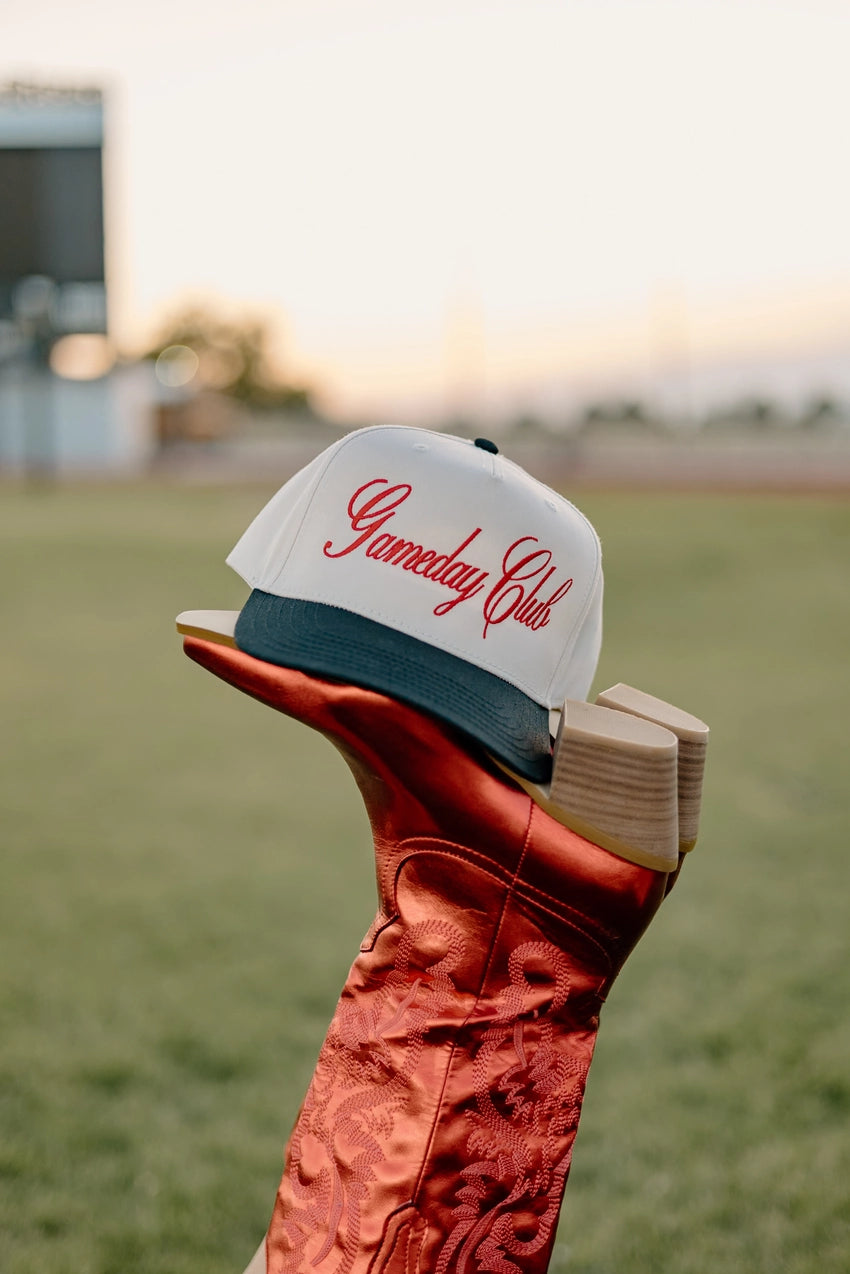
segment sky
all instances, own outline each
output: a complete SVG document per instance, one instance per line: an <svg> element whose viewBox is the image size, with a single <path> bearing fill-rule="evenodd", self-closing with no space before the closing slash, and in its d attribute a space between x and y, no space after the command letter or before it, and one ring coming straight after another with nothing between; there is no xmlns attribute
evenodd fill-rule
<svg viewBox="0 0 850 1274"><path fill-rule="evenodd" d="M140 348L187 299L214 298L233 312L260 312L275 324L281 359L293 376L317 384L329 406L353 417L498 407L570 382L579 386L635 372L650 379L675 363L850 343L850 186L846 158L850 95L850 4L845 0L242 0L74 0L0 0L0 78L103 85L107 95L107 234L113 334L124 348Z"/></svg>

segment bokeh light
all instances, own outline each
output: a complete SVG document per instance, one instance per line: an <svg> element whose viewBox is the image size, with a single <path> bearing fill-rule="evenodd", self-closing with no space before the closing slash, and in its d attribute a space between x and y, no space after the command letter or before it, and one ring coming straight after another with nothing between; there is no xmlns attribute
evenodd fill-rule
<svg viewBox="0 0 850 1274"><path fill-rule="evenodd" d="M105 336L98 334L80 334L65 335L53 345L49 358L51 370L57 375L65 379L85 381L97 379L107 375L115 363L115 352L110 342Z"/></svg>
<svg viewBox="0 0 850 1274"><path fill-rule="evenodd" d="M156 377L163 386L170 388L180 388L188 385L196 376L199 366L199 358L196 352L186 345L171 345L162 351L156 359L155 368Z"/></svg>

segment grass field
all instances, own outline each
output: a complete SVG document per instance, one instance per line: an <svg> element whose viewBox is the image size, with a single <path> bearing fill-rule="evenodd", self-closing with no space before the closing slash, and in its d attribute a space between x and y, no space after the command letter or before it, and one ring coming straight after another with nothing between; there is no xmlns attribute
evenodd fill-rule
<svg viewBox="0 0 850 1274"><path fill-rule="evenodd" d="M373 910L371 845L352 782L328 744L211 678L182 656L172 617L184 607L240 606L246 591L222 559L267 492L145 486L0 492L2 631L0 821L0 1272L15 1274L240 1274L265 1227L280 1172L281 1152L349 963ZM712 734L702 836L679 884L627 966L606 1005L552 1267L559 1274L845 1274L850 1267L850 999L847 758L850 509L836 502L788 498L584 494L580 501L604 538L607 640L595 689L625 679L707 718Z"/></svg>

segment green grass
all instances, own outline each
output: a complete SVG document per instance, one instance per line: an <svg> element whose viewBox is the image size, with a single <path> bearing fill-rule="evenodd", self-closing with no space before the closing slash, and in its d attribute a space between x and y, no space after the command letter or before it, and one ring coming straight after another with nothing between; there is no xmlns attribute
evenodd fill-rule
<svg viewBox="0 0 850 1274"><path fill-rule="evenodd" d="M267 492L138 486L28 492L0 488L2 885L0 890L0 1269L7 1274L240 1274L264 1229L280 1174L280 1155L345 973L374 906L367 824L344 766L325 742L216 681L183 657L171 618L187 606L239 606L246 591L222 559ZM707 718L713 730L701 840L682 878L615 986L604 1014L552 1270L574 1274L845 1274L850 1265L849 1175L850 1051L845 777L848 683L847 507L812 499L584 495L580 499L604 538L607 636L596 689L625 679Z"/></svg>

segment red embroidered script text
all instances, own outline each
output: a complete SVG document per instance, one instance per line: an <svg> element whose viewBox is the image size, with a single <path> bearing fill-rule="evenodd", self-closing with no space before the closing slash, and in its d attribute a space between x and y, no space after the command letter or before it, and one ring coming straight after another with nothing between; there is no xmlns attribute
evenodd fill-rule
<svg viewBox="0 0 850 1274"><path fill-rule="evenodd" d="M330 539L322 549L328 558L340 558L361 549L366 557L412 572L451 590L455 595L434 608L434 615L443 616L459 604L482 592L491 573L462 559L460 555L483 533L478 526L451 552L442 552L382 530L412 493L413 487L407 482L389 486L387 479L376 478L358 488L349 501L347 512L355 539L338 549ZM482 608L484 619L482 637L486 638L489 628L511 619L535 631L548 625L552 607L566 595L573 583L572 577L560 583L545 595L543 590L556 571L551 550L539 547L538 537L526 535L513 542L502 556L502 575L486 595Z"/></svg>

